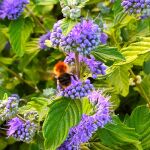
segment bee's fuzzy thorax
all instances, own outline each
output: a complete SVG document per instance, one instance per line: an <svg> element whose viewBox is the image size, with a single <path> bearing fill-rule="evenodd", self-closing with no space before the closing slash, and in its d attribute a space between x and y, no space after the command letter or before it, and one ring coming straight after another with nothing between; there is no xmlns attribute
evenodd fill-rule
<svg viewBox="0 0 150 150"><path fill-rule="evenodd" d="M61 62L59 62L55 65L54 70L55 75L57 75L57 77L58 77L63 74L68 72L69 70L69 68L67 64L63 62L59 61Z"/></svg>

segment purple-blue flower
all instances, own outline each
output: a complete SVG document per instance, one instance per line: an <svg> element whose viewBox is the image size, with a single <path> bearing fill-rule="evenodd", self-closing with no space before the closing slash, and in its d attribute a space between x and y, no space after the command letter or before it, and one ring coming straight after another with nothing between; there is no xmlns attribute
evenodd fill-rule
<svg viewBox="0 0 150 150"><path fill-rule="evenodd" d="M67 140L57 149L60 150L78 150L80 148L80 144L83 143L87 142L92 136L92 134L96 131L98 127L94 122L95 121L93 117L83 114L80 123L76 126L70 129L69 134Z"/></svg>
<svg viewBox="0 0 150 150"><path fill-rule="evenodd" d="M90 55L90 58L85 57L81 55L79 55L79 61L85 64L92 74L92 76L94 79L98 77L96 76L101 74L104 75L105 75L106 71L106 67L107 68L104 63L101 62L95 59L94 56ZM69 52L64 61L65 62L68 64L73 65L75 62L75 55L72 51L70 54Z"/></svg>
<svg viewBox="0 0 150 150"><path fill-rule="evenodd" d="M109 97L105 97L102 95L102 91L98 90L96 91L91 92L91 93L88 97L89 100L94 107L95 109L94 111L96 112L93 116L94 119L95 117L96 123L99 127L104 127L105 124L111 121L110 113L110 109L109 111L111 105L109 101Z"/></svg>
<svg viewBox="0 0 150 150"><path fill-rule="evenodd" d="M14 138L19 141L27 142L27 143L31 141L33 138L35 134L37 126L35 125L37 124L35 124L29 120L21 120L20 118L16 117L12 119L7 122L7 126L9 127L7 131L7 134L9 138L10 136Z"/></svg>
<svg viewBox="0 0 150 150"><path fill-rule="evenodd" d="M24 9L27 3L28 5L29 1L30 0L2 0L2 2L0 2L0 18L3 19L8 18L10 20L14 20L18 18L20 16Z"/></svg>
<svg viewBox="0 0 150 150"><path fill-rule="evenodd" d="M60 47L66 52L71 52L71 51L75 52L79 52L81 54L85 54L83 55L90 54L90 53L94 48L100 44L100 29L98 25L96 24L91 20L82 20L82 21L73 27L73 28L67 36L63 36L61 39Z"/></svg>
<svg viewBox="0 0 150 150"><path fill-rule="evenodd" d="M101 74L104 75L105 75L106 71L105 73L107 67L104 65L105 64L101 62L96 60L94 57L95 56L90 55L91 58L83 57L83 60L82 61L87 65L90 70L90 71L92 74L92 76L94 79L98 77L96 76Z"/></svg>
<svg viewBox="0 0 150 150"><path fill-rule="evenodd" d="M100 40L102 44L106 44L107 43L108 35L107 34L103 32L103 33L100 34Z"/></svg>
<svg viewBox="0 0 150 150"><path fill-rule="evenodd" d="M52 33L48 32L47 33L41 36L39 41L39 45L41 49L46 49L47 47L45 44L46 39L47 40L50 40L50 36L51 34Z"/></svg>
<svg viewBox="0 0 150 150"><path fill-rule="evenodd" d="M23 121L16 117L14 118L9 121L8 120L7 126L9 126L9 128L7 132L7 135L10 136L14 134L23 123Z"/></svg>
<svg viewBox="0 0 150 150"><path fill-rule="evenodd" d="M55 23L53 27L53 31L51 33L50 40L52 44L52 45L54 48L58 48L60 44L60 41L62 37L61 21L59 21Z"/></svg>
<svg viewBox="0 0 150 150"><path fill-rule="evenodd" d="M92 84L91 85L90 80L82 81L81 82L78 78L74 77L71 77L71 83L67 88L63 89L60 91L60 95L66 97L70 97L72 99L80 99L87 96L94 88Z"/></svg>
<svg viewBox="0 0 150 150"><path fill-rule="evenodd" d="M122 0L121 6L122 5L124 9L124 10L130 14L139 14L137 15L141 17L139 18L143 18L143 19L147 17L150 17L149 8L150 10L150 1L148 0Z"/></svg>
<svg viewBox="0 0 150 150"><path fill-rule="evenodd" d="M104 125L111 121L110 112L110 107L109 98L107 98L103 96L101 91L97 90L99 91L94 91L88 96L89 100L93 106L93 108L92 115L90 116L85 114L84 113L80 122L77 126L71 128L69 132L69 134L66 140L58 149L59 150L76 150L80 148L80 144L87 142L88 142L92 135L98 128L99 127L104 127Z"/></svg>
<svg viewBox="0 0 150 150"><path fill-rule="evenodd" d="M71 52L69 53L68 53L64 61L66 63L70 65L74 65L75 61L75 53Z"/></svg>

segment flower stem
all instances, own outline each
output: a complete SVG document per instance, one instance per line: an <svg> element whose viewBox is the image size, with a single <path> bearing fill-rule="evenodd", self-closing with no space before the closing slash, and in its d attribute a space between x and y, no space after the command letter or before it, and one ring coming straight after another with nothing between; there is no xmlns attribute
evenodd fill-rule
<svg viewBox="0 0 150 150"><path fill-rule="evenodd" d="M135 83L136 86L139 90L140 95L144 97L148 104L150 103L150 101L145 92L143 88L140 84ZM136 78L136 76L132 70L130 69L129 71L132 77L135 78Z"/></svg>
<svg viewBox="0 0 150 150"><path fill-rule="evenodd" d="M27 122L26 121L26 120L19 115L17 113L17 117L23 121Z"/></svg>
<svg viewBox="0 0 150 150"><path fill-rule="evenodd" d="M47 31L46 29L40 21L34 14L28 7L25 7L25 8L30 14L35 21L41 28L44 32L48 32Z"/></svg>
<svg viewBox="0 0 150 150"><path fill-rule="evenodd" d="M76 73L78 77L79 79L80 77L80 68L79 55L78 53L75 53L75 61L76 69Z"/></svg>

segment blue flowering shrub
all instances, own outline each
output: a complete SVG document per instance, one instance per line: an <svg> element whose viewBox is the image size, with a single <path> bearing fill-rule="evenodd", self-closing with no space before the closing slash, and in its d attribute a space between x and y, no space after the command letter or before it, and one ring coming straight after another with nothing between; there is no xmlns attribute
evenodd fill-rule
<svg viewBox="0 0 150 150"><path fill-rule="evenodd" d="M127 150L150 150L150 84L150 0L58 0L0 0L0 150Z"/></svg>

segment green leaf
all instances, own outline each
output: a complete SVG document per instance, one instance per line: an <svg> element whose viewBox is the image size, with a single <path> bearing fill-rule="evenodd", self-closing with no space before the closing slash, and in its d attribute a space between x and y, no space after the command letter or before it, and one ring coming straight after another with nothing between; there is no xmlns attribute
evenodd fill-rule
<svg viewBox="0 0 150 150"><path fill-rule="evenodd" d="M126 26L128 23L129 25L130 20L131 21L136 19L132 16L130 15L126 15L128 14L123 11L122 11L118 13L115 18L114 21L115 26L113 27L116 29Z"/></svg>
<svg viewBox="0 0 150 150"><path fill-rule="evenodd" d="M69 130L71 127L76 125L80 120L82 112L82 105L80 101L81 100L75 100L64 98L59 99L61 100L56 100L55 102L50 105L49 112L43 126L43 132L45 140L45 148L48 149L52 150L56 150L56 148L62 144L62 143L67 137Z"/></svg>
<svg viewBox="0 0 150 150"><path fill-rule="evenodd" d="M113 110L115 110L120 106L120 102L119 95L111 94L110 101L113 105L112 106Z"/></svg>
<svg viewBox="0 0 150 150"><path fill-rule="evenodd" d="M0 99L3 99L6 93L7 94L9 95L10 93L8 90L0 86Z"/></svg>
<svg viewBox="0 0 150 150"><path fill-rule="evenodd" d="M118 66L116 67L110 67L108 71L108 77L109 83L115 87L119 94L123 95L121 96L126 96L128 94L129 90L129 78L128 74L129 74L128 72L129 66Z"/></svg>
<svg viewBox="0 0 150 150"><path fill-rule="evenodd" d="M65 18L65 19L62 20L61 25L62 31L64 35L67 35L72 29L76 24L77 22L73 20Z"/></svg>
<svg viewBox="0 0 150 150"><path fill-rule="evenodd" d="M38 45L39 39L35 39L37 38L33 39L29 42L26 43L25 49L25 53L23 58L21 59L19 64L18 67L21 71L24 71L25 67L29 65L32 60L36 57L39 52L39 43Z"/></svg>
<svg viewBox="0 0 150 150"><path fill-rule="evenodd" d="M3 50L4 46L5 47L7 40L7 39L4 33L0 31L0 39L1 37L0 44L0 51Z"/></svg>
<svg viewBox="0 0 150 150"><path fill-rule="evenodd" d="M49 5L56 4L60 1L58 0L34 0L36 5Z"/></svg>
<svg viewBox="0 0 150 150"><path fill-rule="evenodd" d="M135 128L135 131L139 134L139 138L141 142L143 149L148 149L146 150L150 149L150 122L150 109L144 105L143 106L139 106L133 110L132 114L131 115L126 121L127 126L132 127L130 128Z"/></svg>
<svg viewBox="0 0 150 150"><path fill-rule="evenodd" d="M47 99L40 97L32 97L31 101L28 102L27 105L24 106L19 108L19 113L22 114L23 114L31 110L36 110L38 112L39 116L39 121L40 121L47 115L48 111L48 106L47 108L48 103Z"/></svg>
<svg viewBox="0 0 150 150"><path fill-rule="evenodd" d="M31 54L36 53L40 51L39 43L39 39L37 38L33 38L35 39L32 39L26 43L25 48L25 53L27 54Z"/></svg>
<svg viewBox="0 0 150 150"><path fill-rule="evenodd" d="M4 150L7 146L8 143L7 143L6 139L5 139L1 137L0 140L0 150Z"/></svg>
<svg viewBox="0 0 150 150"><path fill-rule="evenodd" d="M79 8L83 8L90 0L81 0L80 5L79 3Z"/></svg>
<svg viewBox="0 0 150 150"><path fill-rule="evenodd" d="M140 41L140 42L133 43L131 44L127 47L121 49L121 53L125 56L126 61L124 62L120 62L114 65L121 65L133 63L135 61L142 55L150 53L150 45L149 43L144 41Z"/></svg>
<svg viewBox="0 0 150 150"><path fill-rule="evenodd" d="M113 5L112 9L114 12L115 17L117 13L118 14L122 9L121 4L121 0L119 0L115 1L115 3Z"/></svg>
<svg viewBox="0 0 150 150"><path fill-rule="evenodd" d="M150 101L150 75L146 75L142 81L141 84L140 84L143 90L142 91L143 95L142 93L143 98L145 98ZM141 92L138 87L137 89L139 92L140 93Z"/></svg>
<svg viewBox="0 0 150 150"><path fill-rule="evenodd" d="M88 150L114 150L112 149L108 147L107 147L99 142L89 142L90 144L90 149Z"/></svg>
<svg viewBox="0 0 150 150"><path fill-rule="evenodd" d="M88 98L86 97L87 98L83 98L81 102L82 102L83 112L85 114L91 115L90 114L92 110L92 104L90 103Z"/></svg>
<svg viewBox="0 0 150 150"><path fill-rule="evenodd" d="M15 59L16 58L3 57L0 56L0 62L4 64L8 64L6 65L12 64Z"/></svg>
<svg viewBox="0 0 150 150"><path fill-rule="evenodd" d="M146 74L150 74L150 58L148 61L144 62L144 71Z"/></svg>
<svg viewBox="0 0 150 150"><path fill-rule="evenodd" d="M125 146L127 150L127 147L132 147L132 149L134 145L134 149L142 150L141 144L139 140L138 141L139 136L135 131L135 129L133 128L128 127L120 121L118 117L116 116L113 117L113 122L106 125L105 128L99 130L98 133L100 139L102 144L103 144L110 147L110 148L120 150L124 150Z"/></svg>
<svg viewBox="0 0 150 150"><path fill-rule="evenodd" d="M33 29L33 24L30 18L19 18L19 19L12 21L9 27L9 39L12 46L13 52L17 54L16 55L21 57L21 55L22 57L25 51L25 44Z"/></svg>
<svg viewBox="0 0 150 150"><path fill-rule="evenodd" d="M116 49L118 48L112 47L99 47L97 48L91 52L98 60L125 60L124 56Z"/></svg>

